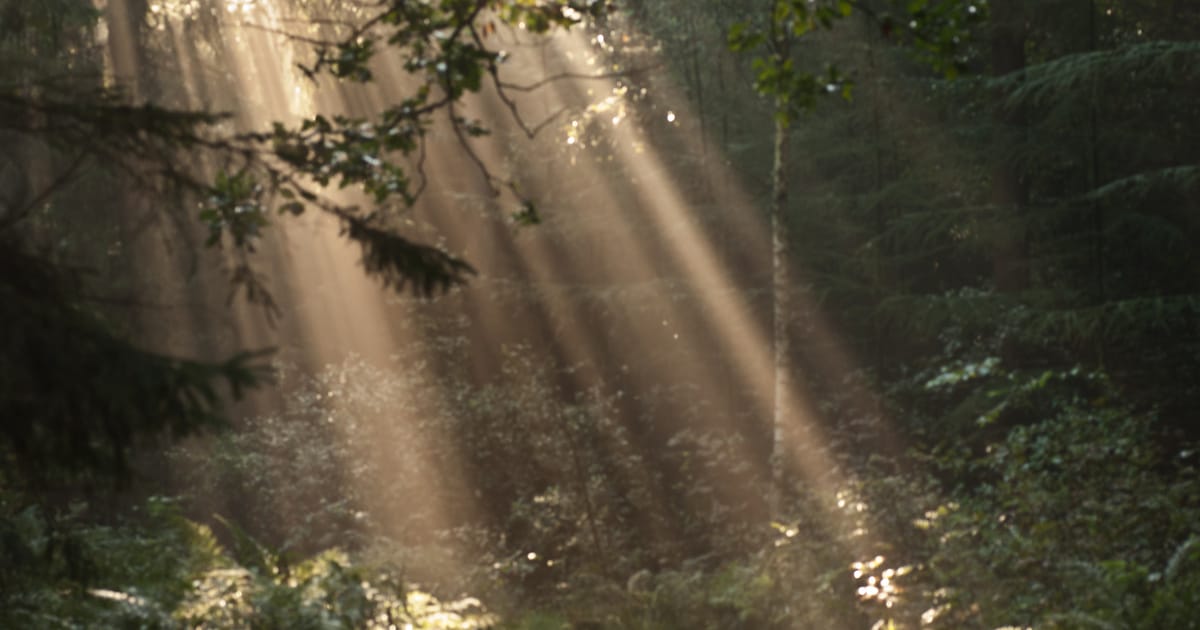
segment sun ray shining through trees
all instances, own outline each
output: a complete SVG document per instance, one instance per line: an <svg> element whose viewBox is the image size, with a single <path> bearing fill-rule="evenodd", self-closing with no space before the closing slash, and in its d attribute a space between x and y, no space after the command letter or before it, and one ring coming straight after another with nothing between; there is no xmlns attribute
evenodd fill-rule
<svg viewBox="0 0 1200 630"><path fill-rule="evenodd" d="M0 627L684 629L1197 628L1200 544L1195 408L1200 336L1200 266L1196 258L1198 10L1171 0L772 0L754 4L725 0L43 0L0 0L0 407Z"/></svg>

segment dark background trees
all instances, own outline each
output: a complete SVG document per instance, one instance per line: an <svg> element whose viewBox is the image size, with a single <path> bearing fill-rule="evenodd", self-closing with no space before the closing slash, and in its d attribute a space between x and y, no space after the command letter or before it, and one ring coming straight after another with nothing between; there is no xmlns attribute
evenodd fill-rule
<svg viewBox="0 0 1200 630"><path fill-rule="evenodd" d="M216 625L331 623L363 628L371 615L400 615L414 581L448 598L477 593L513 627L954 627L1190 627L1200 573L1194 444L1197 355L1196 165L1196 13L1181 3L1090 0L828 4L828 29L808 4L783 17L815 20L779 56L812 83L782 136L752 54L727 49L736 23L742 37L771 20L734 2L637 1L588 25L588 53L626 68L605 109L582 97L535 139L497 123L495 157L533 172L497 206L486 189L514 184L497 173L482 186L435 182L426 194L479 210L477 225L439 249L370 207L314 196L319 183L362 185L384 208L443 229L437 215L404 214L415 172L373 162L424 154L422 119L485 83L492 60L479 48L427 44L472 16L473 3L422 4L385 25L407 45L432 45L426 93L390 105L377 120L357 111L237 134L215 108L190 111L155 28L150 4L134 3L124 25L141 65L134 91L157 104L146 108L103 81L101 54L88 46L99 16L82 2L0 4L5 69L0 86L6 164L0 172L0 313L0 415L3 425L3 620ZM193 302L224 305L228 279L204 240L220 240L242 288L265 296L256 265L272 247L259 237L273 211L329 214L359 245L368 269L418 293L401 293L389 315L417 335L385 361L349 358L321 367L276 357L276 394L222 415L230 391L258 384L263 375L217 322L221 308L197 307L188 319L155 318L156 288L186 277ZM715 302L739 304L749 329L771 331L772 286L764 228L773 197L789 224L790 288L803 297L791 311L788 374L812 405L830 469L820 480L796 474L768 515L769 447L762 387L740 389L740 349L715 343L708 321ZM637 180L680 183L680 205L732 282L715 288L671 259L672 237L649 211L594 218L585 208L644 205ZM320 33L332 41L308 68L365 81L372 49L351 30ZM133 252L151 216L178 250L154 273ZM661 165L661 179L623 159L615 111ZM202 44L234 27L204 11L179 23ZM171 325L193 341L194 357L174 358L148 331ZM230 420L228 431L166 449L150 437L186 434ZM646 234L652 255L609 246L625 233ZM564 14L509 7L530 24ZM429 483L450 461L462 462L463 476ZM512 215L545 224L513 234ZM792 194L772 196L772 166ZM481 130L464 114L452 123L467 134ZM401 410L421 422L377 422ZM107 483L123 474L132 487L118 494ZM439 84L438 59L458 74ZM294 306L273 292L285 322ZM208 201L195 230L196 202ZM364 125L393 139L386 147Z"/></svg>

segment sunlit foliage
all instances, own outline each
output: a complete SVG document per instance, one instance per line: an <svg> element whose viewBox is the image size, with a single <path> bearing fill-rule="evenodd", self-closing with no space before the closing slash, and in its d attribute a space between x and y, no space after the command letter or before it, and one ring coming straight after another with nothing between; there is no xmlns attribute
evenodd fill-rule
<svg viewBox="0 0 1200 630"><path fill-rule="evenodd" d="M460 630L491 627L496 620L471 598L446 603L401 581L394 569L353 565L345 554L331 549L316 556L287 564L238 531L233 553L223 548L209 528L184 519L173 501L153 497L146 506L146 519L140 523L111 526L90 525L71 515L46 515L35 507L9 514L7 503L17 497L5 496L5 512L0 518L0 531L4 536L0 620L6 627L179 628L356 628L380 630L402 627L435 630Z"/></svg>
<svg viewBox="0 0 1200 630"><path fill-rule="evenodd" d="M0 138L10 150L0 160L0 506L0 627L471 628L1140 628L1196 629L1200 587L1200 478L1197 471L1197 221L1196 9L1179 2L770 2L752 16L739 1L630 0L617 15L603 2L289 2L286 16L265 0L134 2L133 31L146 66L132 86L118 86L95 46L113 25L85 1L0 2ZM222 402L265 379L254 354L202 361L159 354L133 343L153 316L119 310L142 295L130 244L145 222L139 204L162 222L200 223L194 246L222 247L236 283L286 317L293 304L272 301L253 263L274 223L323 212L358 245L361 264L387 286L417 294L388 313L415 333L384 362L352 358L309 372L286 351L273 364L279 388L273 401L229 424ZM689 220L707 225L733 281L704 295L766 311L763 260L728 217L758 221L766 204L773 123L782 113L801 158L778 170L797 192L779 209L800 227L790 238L809 306L795 317L795 372L827 441L810 448L829 468L791 482L772 515L764 510L763 417L734 388L732 358L705 338L702 278L670 276L668 240L632 187L652 162ZM200 76L223 67L219 41L252 28L274 32L303 79L301 97L382 80L381 60L397 61L413 88L367 116L293 110L287 120L239 132L238 94L182 94L172 59L154 59L172 33L192 42ZM426 191L423 159L436 124L462 150L457 161L515 208L498 219L539 226L537 245L584 256L586 271L564 263L569 256L519 259L536 274L473 266L405 222ZM522 146L459 108L461 98L511 89L499 76L515 39L582 29L579 51L610 79L544 127L558 135ZM536 188L490 170L471 147L493 140L502 159L545 171ZM585 217L609 231L543 209L613 207L635 199L633 213ZM183 495L146 501L105 491L111 478L130 478L140 491ZM204 323L178 316L203 351L220 356ZM193 269L163 263L152 278L201 284ZM502 311L528 321L519 336L477 315ZM461 192L454 207L489 214L495 201ZM165 448L151 438L205 431L208 439ZM478 308L456 288L471 279L493 311ZM583 361L563 348L589 342L597 349ZM615 227L638 237L613 245ZM678 248L711 253L698 238Z"/></svg>

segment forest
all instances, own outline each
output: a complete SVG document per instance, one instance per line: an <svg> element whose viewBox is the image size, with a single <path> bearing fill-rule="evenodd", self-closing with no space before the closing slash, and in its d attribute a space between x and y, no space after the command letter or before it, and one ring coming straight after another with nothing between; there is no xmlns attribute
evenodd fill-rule
<svg viewBox="0 0 1200 630"><path fill-rule="evenodd" d="M1200 368L1200 2L1179 0L0 0L0 628L497 630L1200 629Z"/></svg>

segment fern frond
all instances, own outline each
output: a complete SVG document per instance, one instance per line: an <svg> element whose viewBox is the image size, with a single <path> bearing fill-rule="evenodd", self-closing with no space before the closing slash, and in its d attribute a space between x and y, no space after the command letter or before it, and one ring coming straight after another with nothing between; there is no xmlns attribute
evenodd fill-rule
<svg viewBox="0 0 1200 630"><path fill-rule="evenodd" d="M1152 41L1116 49L1072 54L1027 67L1020 71L991 80L990 84L1008 94L1004 105L1013 109L1025 106L1044 106L1080 92L1087 94L1094 88L1105 94L1109 88L1119 88L1121 93L1131 90L1130 81L1140 84L1193 84L1200 73L1200 42Z"/></svg>

